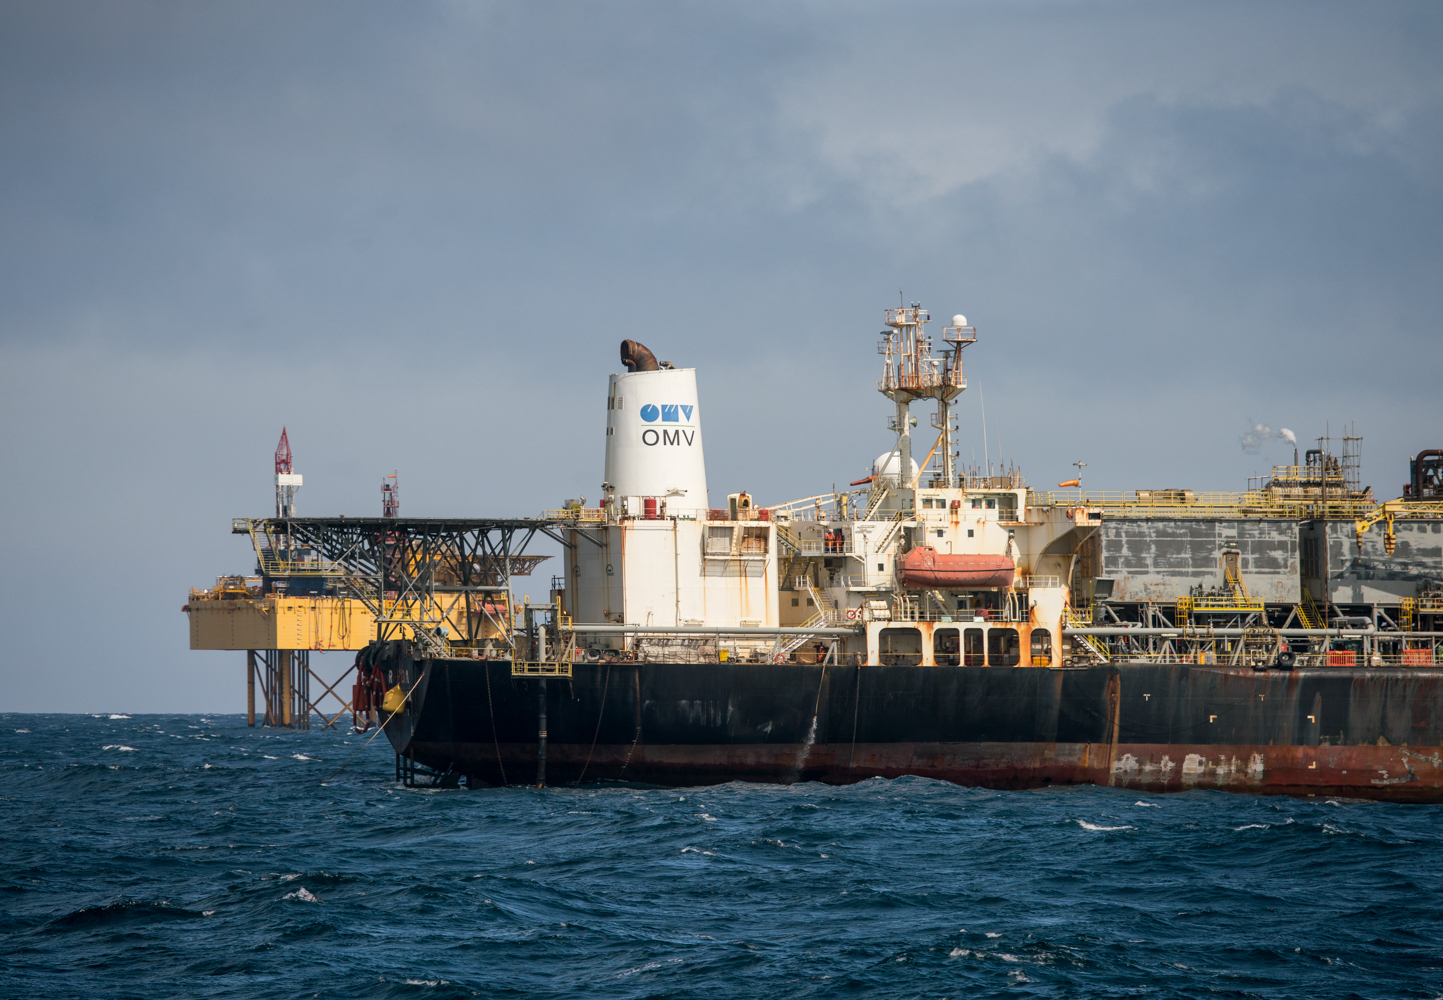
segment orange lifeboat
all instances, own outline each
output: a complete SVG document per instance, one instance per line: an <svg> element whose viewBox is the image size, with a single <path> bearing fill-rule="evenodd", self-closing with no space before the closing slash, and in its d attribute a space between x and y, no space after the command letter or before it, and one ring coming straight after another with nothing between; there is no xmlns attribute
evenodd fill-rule
<svg viewBox="0 0 1443 1000"><path fill-rule="evenodd" d="M933 547L919 546L909 551L901 560L901 579L903 586L910 588L969 589L995 589L1011 587L1015 574L1015 561L1009 557L998 555L965 554L957 555L937 553Z"/></svg>

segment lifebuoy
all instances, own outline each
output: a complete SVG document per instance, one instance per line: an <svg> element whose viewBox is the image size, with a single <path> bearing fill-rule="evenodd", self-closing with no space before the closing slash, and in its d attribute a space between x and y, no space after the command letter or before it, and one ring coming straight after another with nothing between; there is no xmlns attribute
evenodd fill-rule
<svg viewBox="0 0 1443 1000"><path fill-rule="evenodd" d="M773 664L781 664L787 662L787 658L786 654L777 653L773 655Z"/></svg>

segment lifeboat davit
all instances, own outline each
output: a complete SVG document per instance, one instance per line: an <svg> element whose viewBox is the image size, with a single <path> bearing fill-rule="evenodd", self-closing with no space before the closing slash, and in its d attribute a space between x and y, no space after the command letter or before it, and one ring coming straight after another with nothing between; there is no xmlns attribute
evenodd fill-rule
<svg viewBox="0 0 1443 1000"><path fill-rule="evenodd" d="M1011 587L1015 574L1015 561L1007 556L978 554L941 554L929 546L918 546L906 553L901 562L901 579L903 586L910 588L965 589L997 589Z"/></svg>

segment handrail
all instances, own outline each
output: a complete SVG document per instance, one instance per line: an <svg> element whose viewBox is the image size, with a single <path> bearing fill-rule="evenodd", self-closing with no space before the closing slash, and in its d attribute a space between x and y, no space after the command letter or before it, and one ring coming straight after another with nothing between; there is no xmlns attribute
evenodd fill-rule
<svg viewBox="0 0 1443 1000"><path fill-rule="evenodd" d="M1112 511L1117 515L1144 514L1179 516L1297 517L1317 514L1332 517L1363 516L1387 506L1370 499L1280 495L1270 490L1223 492L1172 490L1143 490L1139 491L1029 491L1029 503L1036 506L1084 507ZM1410 516L1443 518L1443 503L1411 502L1406 510Z"/></svg>
<svg viewBox="0 0 1443 1000"><path fill-rule="evenodd" d="M594 522L603 522L605 518L605 507L581 507L567 507L559 510L543 510L542 515L544 519L563 521Z"/></svg>

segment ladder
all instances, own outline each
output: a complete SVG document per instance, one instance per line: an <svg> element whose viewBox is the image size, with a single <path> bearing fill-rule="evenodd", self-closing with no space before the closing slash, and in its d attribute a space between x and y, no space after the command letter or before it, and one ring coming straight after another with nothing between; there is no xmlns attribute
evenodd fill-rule
<svg viewBox="0 0 1443 1000"><path fill-rule="evenodd" d="M1305 629L1320 629L1324 627L1321 619L1321 615L1309 591L1304 587L1303 594L1303 600L1297 607L1298 616Z"/></svg>
<svg viewBox="0 0 1443 1000"><path fill-rule="evenodd" d="M1193 604L1193 600L1190 596L1177 598L1175 612L1175 625L1178 627L1186 627L1190 622L1190 617Z"/></svg>
<svg viewBox="0 0 1443 1000"><path fill-rule="evenodd" d="M872 550L880 553L887 549L903 524L904 512L900 511L891 519L891 525L884 535L872 545Z"/></svg>
<svg viewBox="0 0 1443 1000"><path fill-rule="evenodd" d="M794 553L801 553L801 548L800 541L794 533L790 529L779 522L773 522L778 540L785 545L791 548Z"/></svg>
<svg viewBox="0 0 1443 1000"><path fill-rule="evenodd" d="M816 613L802 624L801 628L826 627L836 623L838 617L836 606L824 591L818 591L808 577L807 589L817 609ZM777 644L777 653L784 656L794 652L815 636L805 634L788 636Z"/></svg>
<svg viewBox="0 0 1443 1000"><path fill-rule="evenodd" d="M890 492L890 488L882 487L876 494L868 508L865 515L861 520L874 520L877 511Z"/></svg>
<svg viewBox="0 0 1443 1000"><path fill-rule="evenodd" d="M1415 626L1415 615L1417 603L1416 598L1401 598L1400 603L1400 617L1399 626L1401 631L1413 631Z"/></svg>
<svg viewBox="0 0 1443 1000"><path fill-rule="evenodd" d="M1105 662L1109 659L1109 653L1098 637L1091 635L1074 635L1073 638L1080 639L1093 654ZM1065 608L1066 624L1073 627L1085 627L1092 623L1075 612L1069 605Z"/></svg>

